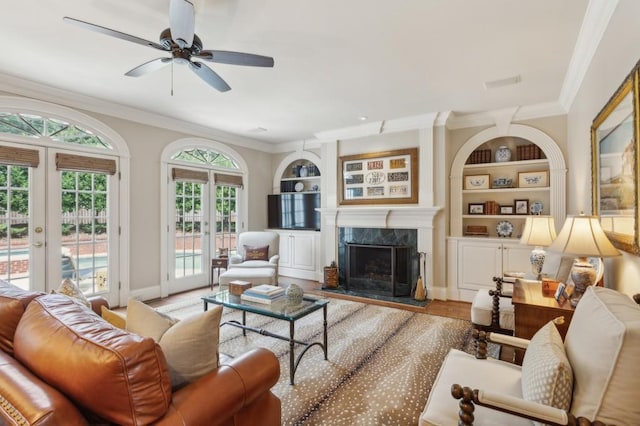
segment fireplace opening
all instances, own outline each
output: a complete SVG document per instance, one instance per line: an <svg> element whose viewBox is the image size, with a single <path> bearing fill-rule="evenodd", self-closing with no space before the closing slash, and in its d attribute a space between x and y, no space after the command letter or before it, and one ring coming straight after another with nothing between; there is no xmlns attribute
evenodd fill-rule
<svg viewBox="0 0 640 426"><path fill-rule="evenodd" d="M346 290L351 291L363 292L369 294L396 297L411 296L411 247L396 245L376 245L347 243L346 282Z"/></svg>

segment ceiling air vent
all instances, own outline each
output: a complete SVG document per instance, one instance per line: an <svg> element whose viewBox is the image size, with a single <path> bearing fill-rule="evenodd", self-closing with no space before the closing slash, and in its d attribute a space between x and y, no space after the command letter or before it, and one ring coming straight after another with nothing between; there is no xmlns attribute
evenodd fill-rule
<svg viewBox="0 0 640 426"><path fill-rule="evenodd" d="M517 84L517 83L521 82L521 76L519 75L510 77L491 81L484 82L485 89L492 89L505 86Z"/></svg>

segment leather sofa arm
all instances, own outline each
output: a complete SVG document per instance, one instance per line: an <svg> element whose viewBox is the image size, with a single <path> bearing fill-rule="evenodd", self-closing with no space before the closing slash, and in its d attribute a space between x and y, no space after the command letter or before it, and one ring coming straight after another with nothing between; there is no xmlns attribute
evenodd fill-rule
<svg viewBox="0 0 640 426"><path fill-rule="evenodd" d="M276 255L271 256L269 260L269 263L277 265L279 262L280 257L279 254L274 254Z"/></svg>
<svg viewBox="0 0 640 426"><path fill-rule="evenodd" d="M101 296L93 296L88 298L88 299L91 304L91 306L92 310L100 316L102 315L101 307L104 306L107 308L110 308L108 300L105 297Z"/></svg>
<svg viewBox="0 0 640 426"><path fill-rule="evenodd" d="M592 422L583 417L576 417L570 413L553 407L541 404L504 394L463 387L457 383L451 386L451 393L454 398L460 400L460 410L459 412L460 424L473 425L474 417L473 413L475 409L474 404L514 415L520 417L550 425L559 426L575 425L586 426L607 426L599 421Z"/></svg>
<svg viewBox="0 0 640 426"><path fill-rule="evenodd" d="M162 425L195 425L240 424L231 420L238 416L242 417L242 412L248 410L253 412L251 405L259 405L260 425L280 425L281 419L280 401L271 394L270 390L278 381L280 374L280 364L274 353L264 348L258 348L247 352L221 365L214 371L173 393L172 402L168 412L157 424Z"/></svg>

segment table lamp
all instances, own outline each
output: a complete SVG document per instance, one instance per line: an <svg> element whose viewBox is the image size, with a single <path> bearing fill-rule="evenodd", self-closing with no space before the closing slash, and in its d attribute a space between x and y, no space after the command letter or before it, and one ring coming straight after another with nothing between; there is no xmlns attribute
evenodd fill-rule
<svg viewBox="0 0 640 426"><path fill-rule="evenodd" d="M596 271L588 261L587 257L614 257L620 254L607 237L600 224L598 216L568 216L558 236L547 250L577 257L571 272L571 278L575 286L571 302L575 306L588 286L595 284Z"/></svg>
<svg viewBox="0 0 640 426"><path fill-rule="evenodd" d="M535 246L530 255L530 260L532 267L532 271L535 275L537 280L541 280L542 276L542 270L546 254L543 248L550 245L556 237L555 224L554 218L550 216L543 216L528 216L526 220L521 238L519 243Z"/></svg>

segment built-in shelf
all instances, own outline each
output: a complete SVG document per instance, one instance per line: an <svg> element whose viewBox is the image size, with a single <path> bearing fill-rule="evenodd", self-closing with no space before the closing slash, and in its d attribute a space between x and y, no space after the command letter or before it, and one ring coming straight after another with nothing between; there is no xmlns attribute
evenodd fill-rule
<svg viewBox="0 0 640 426"><path fill-rule="evenodd" d="M498 162L485 163L469 164L464 164L464 169L472 169L493 168L514 167L519 167L537 165L548 166L548 159L537 159L535 160L522 160L518 161Z"/></svg>

